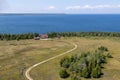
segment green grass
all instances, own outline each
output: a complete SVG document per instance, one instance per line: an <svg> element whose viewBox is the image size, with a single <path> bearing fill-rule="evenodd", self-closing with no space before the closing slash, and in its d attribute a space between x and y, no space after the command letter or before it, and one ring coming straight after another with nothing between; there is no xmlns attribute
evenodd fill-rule
<svg viewBox="0 0 120 80"><path fill-rule="evenodd" d="M109 62L104 66L105 68L103 69L104 75L99 79L88 79L89 80L120 80L120 75L119 77L120 71L120 38L100 38L96 37L86 38L81 38L73 37L71 38L66 38L60 39L63 41L58 40L44 41L27 40L15 41L0 41L0 80L27 80L24 75L25 70L36 63L47 59L56 55L60 54L73 48L74 46L68 43L67 42L67 41L72 42L78 45L78 48L74 51L70 53L53 60L52 60L37 67L33 69L30 73L30 74L34 80L64 80L59 77L59 71L60 69L59 62L62 57L73 54L78 54L79 56L81 52L87 51L91 51L101 46L103 46L107 47L112 54L113 58L106 61ZM20 72L22 68L23 69L22 76L20 76ZM69 80L71 79L67 79L65 80ZM86 80L86 79L82 79L82 80Z"/></svg>

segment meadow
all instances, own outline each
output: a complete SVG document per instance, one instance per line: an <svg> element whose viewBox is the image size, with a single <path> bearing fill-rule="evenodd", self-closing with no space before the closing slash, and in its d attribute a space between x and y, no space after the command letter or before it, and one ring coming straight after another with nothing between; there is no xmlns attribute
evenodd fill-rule
<svg viewBox="0 0 120 80"><path fill-rule="evenodd" d="M25 80L24 73L26 69L34 64L44 60L52 57L68 50L72 48L74 46L70 45L69 44L69 43L57 40L45 41L26 40L23 40L19 41L0 41L0 80Z"/></svg>
<svg viewBox="0 0 120 80"><path fill-rule="evenodd" d="M113 58L107 60L107 64L104 65L103 73L104 73L101 78L97 79L87 79L89 80L120 80L120 75L119 77L120 71L120 53L119 55L120 49L120 38L111 37L85 37L72 37L66 38L57 39L48 41L34 40L22 40L18 41L14 40L10 41L0 41L0 80L27 80L24 74L26 69L35 64L39 62L47 59L62 53L69 50L73 48L74 46L68 43L70 42L74 43L78 45L78 47L75 51L71 52L70 53L53 60L47 62L33 69L30 73L31 77L35 80L65 80L60 78L59 73L60 68L59 61L65 56L69 56L73 54L77 54L79 55L83 52L88 51L92 51L96 49L101 46L106 46L112 54ZM82 78L80 79L83 80L87 80L83 78ZM70 78L65 79L68 80L70 80Z"/></svg>

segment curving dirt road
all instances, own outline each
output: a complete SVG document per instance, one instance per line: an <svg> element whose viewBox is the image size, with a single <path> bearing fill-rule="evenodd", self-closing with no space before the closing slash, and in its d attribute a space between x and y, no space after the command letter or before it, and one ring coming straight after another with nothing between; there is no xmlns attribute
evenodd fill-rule
<svg viewBox="0 0 120 80"><path fill-rule="evenodd" d="M54 59L61 56L71 52L75 50L75 48L76 50L78 46L76 44L72 43L70 44L74 45L74 48L61 54L48 59L38 63L32 66L26 70L25 75L28 80L34 80L30 75L30 71L34 68L42 64Z"/></svg>

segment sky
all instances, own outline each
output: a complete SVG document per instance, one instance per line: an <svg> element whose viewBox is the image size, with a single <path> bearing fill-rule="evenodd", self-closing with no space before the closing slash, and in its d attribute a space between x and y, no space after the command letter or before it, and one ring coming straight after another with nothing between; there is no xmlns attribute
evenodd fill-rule
<svg viewBox="0 0 120 80"><path fill-rule="evenodd" d="M75 14L120 14L120 0L0 0L0 13L58 13Z"/></svg>

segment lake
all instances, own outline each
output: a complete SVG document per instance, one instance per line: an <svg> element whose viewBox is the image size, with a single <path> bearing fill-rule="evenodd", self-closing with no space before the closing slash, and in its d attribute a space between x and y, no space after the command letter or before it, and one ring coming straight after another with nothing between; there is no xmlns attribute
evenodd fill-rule
<svg viewBox="0 0 120 80"><path fill-rule="evenodd" d="M0 14L0 33L22 33L35 32L40 33L57 32L98 32L120 32L120 15L118 14L114 15L116 14Z"/></svg>

